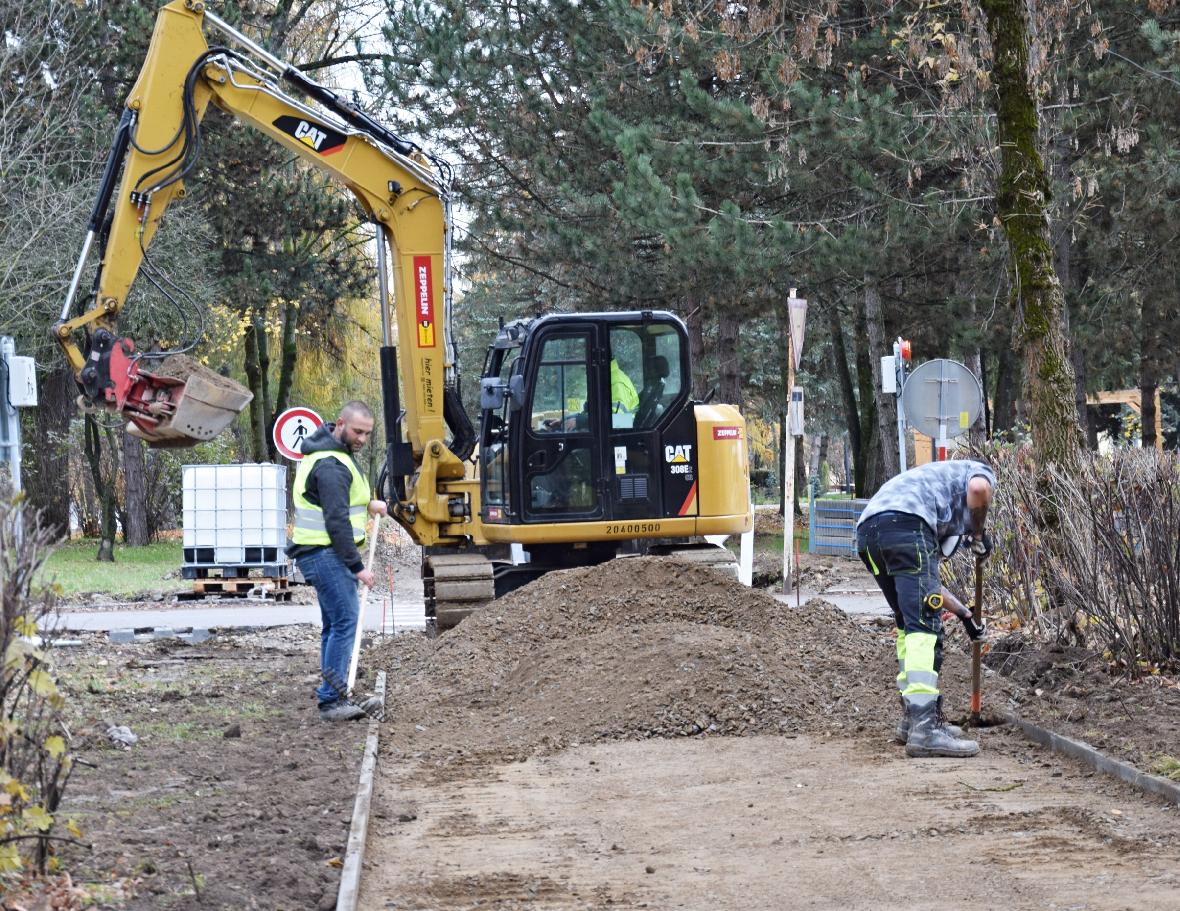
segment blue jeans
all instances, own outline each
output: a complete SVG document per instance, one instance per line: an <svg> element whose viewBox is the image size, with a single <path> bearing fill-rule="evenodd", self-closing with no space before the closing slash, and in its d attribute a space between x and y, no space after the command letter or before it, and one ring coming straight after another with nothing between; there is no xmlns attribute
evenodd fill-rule
<svg viewBox="0 0 1180 911"><path fill-rule="evenodd" d="M317 594L321 611L322 627L320 660L322 681L315 693L321 707L337 701L344 696L359 611L358 584L356 577L341 561L332 547L327 546L298 557L296 562L306 581L313 585Z"/></svg>

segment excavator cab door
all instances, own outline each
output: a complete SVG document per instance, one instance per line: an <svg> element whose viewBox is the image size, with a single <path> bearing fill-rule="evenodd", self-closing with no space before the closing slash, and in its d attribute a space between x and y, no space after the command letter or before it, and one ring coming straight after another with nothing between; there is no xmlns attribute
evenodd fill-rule
<svg viewBox="0 0 1180 911"><path fill-rule="evenodd" d="M525 522L588 520L604 517L602 497L602 465L599 429L602 412L597 366L600 360L596 327L592 324L555 324L542 328L532 350L536 352L527 366L526 384L529 394L519 417L520 513Z"/></svg>

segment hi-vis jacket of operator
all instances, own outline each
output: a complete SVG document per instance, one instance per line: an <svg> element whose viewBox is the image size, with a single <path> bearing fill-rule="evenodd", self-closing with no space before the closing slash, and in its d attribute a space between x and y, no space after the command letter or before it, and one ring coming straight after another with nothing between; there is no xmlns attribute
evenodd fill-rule
<svg viewBox="0 0 1180 911"><path fill-rule="evenodd" d="M295 518L292 542L287 552L290 557L298 557L319 548L331 546L341 560L354 574L364 568L358 546L365 541L367 508L371 498L370 487L347 447L333 436L334 424L325 424L303 442L304 457L296 470L293 493Z"/></svg>

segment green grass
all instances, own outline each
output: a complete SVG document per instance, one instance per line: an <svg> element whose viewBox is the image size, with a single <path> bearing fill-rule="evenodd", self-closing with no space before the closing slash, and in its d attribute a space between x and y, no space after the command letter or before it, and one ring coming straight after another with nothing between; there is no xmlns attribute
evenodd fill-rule
<svg viewBox="0 0 1180 911"><path fill-rule="evenodd" d="M783 551L784 533L780 531L773 533L756 533L754 537L754 549L755 555L766 554L776 554L781 556ZM799 545L800 554L808 552L808 532L807 528L795 527L794 536ZM736 554L740 552L740 535L733 535L726 542L726 547Z"/></svg>
<svg viewBox="0 0 1180 911"><path fill-rule="evenodd" d="M60 546L49 558L40 576L42 584L57 584L65 595L94 592L121 595L157 590L167 591L186 588L185 580L181 579L178 571L182 561L182 547L179 541L158 542L138 549L115 545L115 563L103 563L95 560L99 543L93 539L80 539ZM165 578L170 573L174 574L172 578Z"/></svg>

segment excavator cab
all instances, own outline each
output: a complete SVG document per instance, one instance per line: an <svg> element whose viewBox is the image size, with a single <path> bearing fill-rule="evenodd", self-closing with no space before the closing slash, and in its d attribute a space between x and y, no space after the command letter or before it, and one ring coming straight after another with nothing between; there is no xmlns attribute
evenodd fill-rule
<svg viewBox="0 0 1180 911"><path fill-rule="evenodd" d="M688 338L683 322L669 312L646 311L552 316L506 325L489 351L481 387L481 520L487 524L560 524L602 521L629 523L689 514L695 494L696 428L690 397Z"/></svg>

